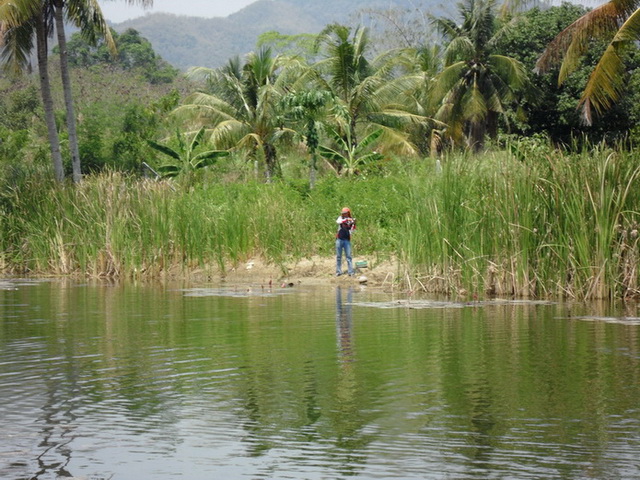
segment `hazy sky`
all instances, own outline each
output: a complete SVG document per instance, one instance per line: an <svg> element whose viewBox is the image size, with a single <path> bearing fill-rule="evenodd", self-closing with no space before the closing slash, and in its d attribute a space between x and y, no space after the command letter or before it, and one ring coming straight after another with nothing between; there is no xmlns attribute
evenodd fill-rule
<svg viewBox="0 0 640 480"><path fill-rule="evenodd" d="M183 15L203 17L225 17L256 1L257 0L153 0L154 7L144 10L139 7L128 5L126 1L122 0L98 0L102 10L107 20L117 23L133 18L145 15L147 13L153 13L162 12Z"/></svg>

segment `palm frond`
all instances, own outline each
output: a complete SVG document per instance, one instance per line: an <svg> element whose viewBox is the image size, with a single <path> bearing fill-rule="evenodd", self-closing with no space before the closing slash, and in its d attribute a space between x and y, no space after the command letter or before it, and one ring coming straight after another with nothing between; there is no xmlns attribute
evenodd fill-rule
<svg viewBox="0 0 640 480"><path fill-rule="evenodd" d="M5 69L14 73L20 72L29 64L31 52L33 51L34 27L33 22L29 21L14 27L7 29L2 36L2 42L0 56Z"/></svg>
<svg viewBox="0 0 640 480"><path fill-rule="evenodd" d="M7 0L0 0L0 23L6 24L9 28L17 26L26 22L41 11L42 5L38 2L25 1Z"/></svg>
<svg viewBox="0 0 640 480"><path fill-rule="evenodd" d="M393 128L383 127L382 128L383 132L379 139L379 150L387 152L393 152L402 155L407 155L412 156L418 154L418 149L410 140L410 135L406 132Z"/></svg>
<svg viewBox="0 0 640 480"><path fill-rule="evenodd" d="M186 77L192 80L196 81L209 82L215 79L220 75L220 71L218 70L206 67L190 67L186 72Z"/></svg>
<svg viewBox="0 0 640 480"><path fill-rule="evenodd" d="M474 83L471 88L468 88L461 100L462 109L464 113L464 118L471 122L475 123L484 122L488 112L487 103L484 95L476 83Z"/></svg>
<svg viewBox="0 0 640 480"><path fill-rule="evenodd" d="M65 5L66 9L65 11L67 19L80 29L82 37L92 44L95 44L98 38L102 38L113 56L116 54L116 45L111 33L111 30L103 14L100 6L97 0L67 0Z"/></svg>
<svg viewBox="0 0 640 480"><path fill-rule="evenodd" d="M432 93L432 97L435 102L439 104L454 88L457 85L464 82L463 74L467 69L467 63L460 61L449 66L442 70L442 71L436 78Z"/></svg>
<svg viewBox="0 0 640 480"><path fill-rule="evenodd" d="M215 97L204 94L198 94L194 97L190 97L190 101L185 99L185 104L179 106L172 111L172 115L180 119L189 119L199 121L202 123L212 123L216 124L227 120L234 119L236 116L234 107L225 102Z"/></svg>
<svg viewBox="0 0 640 480"><path fill-rule="evenodd" d="M631 2L623 0L611 0L606 3L597 7L583 15L557 35L547 47L536 63L536 72L545 73L553 67L561 63L560 75L558 80L561 85L568 75L574 71L582 55L587 51L591 38L601 38L612 37L618 28L618 22L624 19L629 11L629 3L637 3L637 0Z"/></svg>
<svg viewBox="0 0 640 480"><path fill-rule="evenodd" d="M596 111L601 112L611 107L613 102L617 101L625 86L625 67L620 54L625 47L640 38L640 9L634 12L622 25L604 52L590 76L579 104L582 108L582 115L586 124L590 125L592 121L592 106Z"/></svg>
<svg viewBox="0 0 640 480"><path fill-rule="evenodd" d="M450 40L459 36L460 30L456 23L452 19L439 17L430 16L432 25L446 40Z"/></svg>
<svg viewBox="0 0 640 480"><path fill-rule="evenodd" d="M413 126L426 125L438 122L431 117L410 112L403 108L392 108L386 108L380 112L374 113L369 115L369 119L379 125L386 126L392 124L396 127Z"/></svg>
<svg viewBox="0 0 640 480"><path fill-rule="evenodd" d="M231 148L241 141L247 134L250 128L244 123L236 119L229 119L216 124L211 130L210 140L216 147Z"/></svg>
<svg viewBox="0 0 640 480"><path fill-rule="evenodd" d="M504 84L512 90L520 90L526 87L529 82L529 77L525 66L519 60L509 57L495 54L489 56L487 62L491 67L491 72L499 77Z"/></svg>

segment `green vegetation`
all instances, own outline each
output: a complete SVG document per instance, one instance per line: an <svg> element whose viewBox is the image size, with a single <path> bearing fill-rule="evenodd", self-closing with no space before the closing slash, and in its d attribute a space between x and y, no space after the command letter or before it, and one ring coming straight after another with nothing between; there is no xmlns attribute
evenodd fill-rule
<svg viewBox="0 0 640 480"><path fill-rule="evenodd" d="M71 128L61 128L70 116L64 83L40 81L44 104L33 102L34 78L0 76L0 266L4 271L122 276L155 275L175 269L214 268L223 270L245 259L260 257L284 268L289 259L331 254L332 218L339 207L347 203L357 214L364 235L357 236L356 253L379 259L399 259L401 278L428 291L532 296L565 295L570 297L611 298L638 295L638 178L632 125L637 109L632 100L639 92L634 72L625 73L629 95L597 128L583 126L565 114L578 105L590 71L600 55L598 51L562 86L551 87L552 75L532 78L527 73L549 40L584 12L568 5L511 18L500 15L494 0L471 0L459 5L462 24L443 18L431 19L443 34L441 43L384 52L376 56L367 28L330 24L316 38L309 56L275 54L269 45L292 39L270 34L261 48L218 69L199 67L177 77L135 30L112 36L120 56L109 54L109 35L102 44L86 43L87 31L68 42L80 158L85 181L75 186L60 183L60 176L74 171ZM21 24L8 23L0 18L6 28L4 52L19 44ZM640 50L630 45L624 58L634 70ZM63 63L38 62L55 79ZM50 171L54 152L64 162ZM548 106L557 119L541 121ZM164 181L143 178L158 170Z"/></svg>
<svg viewBox="0 0 640 480"><path fill-rule="evenodd" d="M397 256L403 266L399 275L428 291L545 297L552 296L599 298L635 296L640 292L637 273L640 214L637 156L602 147L581 153L530 156L525 163L503 152L487 153L471 162L466 155L455 155L444 160L439 174L433 161L397 164L391 176L360 179L324 176L311 191L298 181L219 183L224 170L212 171L190 189L171 189L167 183L142 180L116 173L106 173L87 180L78 188L57 188L32 179L2 194L0 232L3 266L15 272L81 273L118 276L157 275L166 270L202 268L225 269L257 256L284 267L286 260L332 255L332 220L338 205L348 204L357 214L360 230L355 242L356 255L369 258L372 263Z"/></svg>
<svg viewBox="0 0 640 480"><path fill-rule="evenodd" d="M444 69L436 76L432 102L439 106L436 118L448 126L449 136L454 140L460 141L465 131L468 144L475 151L482 150L487 132L494 139L497 134L497 123L500 117L513 103L515 99L525 98L524 92L528 89L529 79L523 64L514 58L497 54L497 40L506 26L500 28L496 12L496 0L468 0L458 4L459 14L463 21L459 26L454 19L446 18L435 18L435 25L446 40L446 47L443 52L444 60Z"/></svg>
<svg viewBox="0 0 640 480"><path fill-rule="evenodd" d="M258 152L262 153L262 160L265 166L265 175L268 181L275 176L280 176L280 169L276 147L278 140L285 136L293 136L293 131L283 127L279 111L285 92L281 84L285 77L279 74L284 58L280 56L274 56L269 48L261 48L258 52L249 54L245 63L241 65L238 58L232 59L224 68L217 70L202 68L193 69L190 73L191 78L203 79L205 83L204 91L198 91L186 98L184 104L174 111L178 118L186 120L188 126L210 127L210 142L220 148L240 148L247 150L249 159L258 162Z"/></svg>
<svg viewBox="0 0 640 480"><path fill-rule="evenodd" d="M94 47L86 41L80 33L75 33L67 44L67 48L70 65L74 67L89 67L100 64L109 63L126 70L139 72L151 84L170 83L178 76L178 70L170 65L154 52L150 42L137 31L131 28L120 34L111 29L111 36L116 50L115 59L113 49L104 41L98 41ZM53 50L57 51L58 47Z"/></svg>
<svg viewBox="0 0 640 480"><path fill-rule="evenodd" d="M178 131L176 135L177 151L168 146L149 141L149 145L156 150L168 156L170 160L158 168L164 178L182 175L188 175L197 169L201 169L211 165L219 158L230 155L228 151L213 150L199 151L199 147L205 131L203 126L194 136L192 140L187 143L183 137Z"/></svg>
<svg viewBox="0 0 640 480"><path fill-rule="evenodd" d="M626 82L625 73L627 69L625 60L630 47L637 42L640 28L640 9L637 2L611 0L586 13L556 36L540 57L536 66L540 71L546 71L555 64L561 63L558 80L560 84L578 67L580 58L592 49L593 38L602 39L608 44L590 74L580 100L583 119L590 125L593 120L592 106L598 112L607 111L621 96L625 91Z"/></svg>

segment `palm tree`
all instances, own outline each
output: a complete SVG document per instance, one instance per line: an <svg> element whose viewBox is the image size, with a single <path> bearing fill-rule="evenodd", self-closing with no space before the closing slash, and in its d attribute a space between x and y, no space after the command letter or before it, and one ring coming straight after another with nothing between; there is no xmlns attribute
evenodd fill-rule
<svg viewBox="0 0 640 480"><path fill-rule="evenodd" d="M51 93L50 81L48 69L48 44L47 40L51 27L45 16L41 14L41 5L39 1L27 2L18 2L6 0L0 0L0 46L2 46L2 58L8 68L15 72L20 71L29 64L29 56L33 49L33 37L35 32L38 69L40 82L40 90L44 108L48 136L54 171L54 178L59 182L64 181L64 171L58 133L56 125L53 99Z"/></svg>
<svg viewBox="0 0 640 480"><path fill-rule="evenodd" d="M374 130L383 129L381 143L390 149L407 154L416 153L416 148L408 139L408 135L400 128L403 123L425 122L427 119L408 113L403 104L408 92L413 91L420 77L413 75L396 76L395 68L402 57L398 51L388 52L371 61L367 57L369 46L368 29L359 26L353 31L348 27L336 23L326 27L319 35L316 41L316 48L323 57L311 67L318 74L311 80L316 89L330 91L335 101L332 112L333 121L337 130L344 140L355 147L361 134L367 134Z"/></svg>
<svg viewBox="0 0 640 480"><path fill-rule="evenodd" d="M195 92L185 99L184 104L174 110L174 114L183 119L188 119L198 126L207 126L213 144L230 148L247 148L254 159L257 151L261 151L266 165L265 174L267 181L280 174L276 145L283 136L294 134L292 130L285 128L279 111L286 91L283 85L286 81L286 75L282 74L286 59L281 56L273 56L270 48L262 48L257 52L251 52L243 66L238 59L231 60L225 67L216 70L200 67L190 70L189 77L196 79L205 80L211 93Z"/></svg>
<svg viewBox="0 0 640 480"><path fill-rule="evenodd" d="M434 45L403 49L397 57L397 63L404 72L404 78L410 80L413 86L404 93L399 100L400 104L397 108L401 113L396 117L401 123L403 131L408 133L412 142L423 152L435 155L443 148L442 137L448 125L435 119L439 106L432 101L436 78L442 69L442 58L440 45Z"/></svg>
<svg viewBox="0 0 640 480"><path fill-rule="evenodd" d="M496 4L495 0L465 0L457 5L463 22L459 25L453 20L446 18L434 18L433 22L447 43L444 52L444 70L437 76L432 98L439 104L439 110L435 118L448 124L447 135L456 140L466 138L469 146L476 152L483 147L485 134L496 135L498 119L528 86L528 78L524 66L516 59L492 53L500 33L496 19L495 10Z"/></svg>
<svg viewBox="0 0 640 480"><path fill-rule="evenodd" d="M107 40L108 44L113 45L110 32L96 0L50 0L51 8L55 23L60 56L60 66L64 97L72 168L72 176L74 183L79 183L82 178L77 132L68 62L65 30L64 26L65 20L65 8L68 13L68 18L74 21L84 31L100 31ZM89 20L91 24L85 24L85 20Z"/></svg>
<svg viewBox="0 0 640 480"><path fill-rule="evenodd" d="M71 82L69 72L65 30L64 26L65 18L73 23L90 40L95 41L97 35L103 37L115 55L115 45L111 36L110 29L102 13L97 0L46 0L54 8L51 8L55 21L60 57L61 76L65 101L66 117L69 139L73 177L75 183L80 182L82 177L75 115L73 101ZM154 0L123 0L130 4L138 4L144 7L152 5Z"/></svg>
<svg viewBox="0 0 640 480"><path fill-rule="evenodd" d="M625 69L622 55L626 47L638 40L640 36L640 2L636 0L610 0L583 15L559 34L548 46L538 60L536 67L537 72L544 72L561 63L558 81L560 85L577 68L580 58L586 53L592 39L600 38L609 41L608 45L589 78L579 103L585 124L592 125L592 106L598 113L608 109L619 99L625 87Z"/></svg>
<svg viewBox="0 0 640 480"><path fill-rule="evenodd" d="M66 116L72 162L73 179L77 184L81 179L81 169L77 137L77 132L68 64L64 24L65 18L77 26L86 37L93 41L98 34L104 38L115 53L115 48L108 25L102 14L97 0L24 0L20 2L5 0L0 0L0 20L8 29L19 28L18 35L12 37L13 49L23 50L23 55L14 56L12 61L14 65L25 64L28 58L28 53L32 48L32 37L35 30L38 45L47 46L46 39L52 35L54 23L60 52L61 75L65 100ZM48 62L48 52L46 48L42 52L38 49L38 60L42 90L49 90L48 74L43 85L43 69ZM60 174L56 150L59 150L59 142L54 139L50 129L49 135L56 176L60 181L65 174ZM154 0L123 0L130 4L152 5ZM47 94L43 92L43 101L47 113ZM44 35L43 39L37 38L40 34ZM51 100L51 112L53 112L53 104ZM47 118L48 129L50 122ZM18 40L21 45L17 45Z"/></svg>
<svg viewBox="0 0 640 480"><path fill-rule="evenodd" d="M333 24L326 27L319 35L316 41L316 50L323 49L326 57L315 64L315 68L325 75L320 78L326 78L325 88L333 93L335 97L341 101L343 107L347 114L349 123L349 134L354 144L357 144L356 125L361 115L366 114L366 110L370 110L367 103L372 100L369 94L376 86L372 67L365 55L369 44L368 29L359 26L351 37L351 28L337 24Z"/></svg>

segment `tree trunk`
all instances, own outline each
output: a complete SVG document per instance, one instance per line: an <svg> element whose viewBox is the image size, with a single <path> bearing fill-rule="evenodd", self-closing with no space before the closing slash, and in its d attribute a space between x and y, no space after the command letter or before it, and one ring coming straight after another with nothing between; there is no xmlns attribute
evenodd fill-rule
<svg viewBox="0 0 640 480"><path fill-rule="evenodd" d="M498 132L498 113L494 111L489 111L487 114L486 128L486 132L491 139L496 139Z"/></svg>
<svg viewBox="0 0 640 480"><path fill-rule="evenodd" d="M311 190L315 189L317 166L317 156L316 152L319 143L318 138L318 134L314 118L309 118L307 124L306 142L310 155L309 185Z"/></svg>
<svg viewBox="0 0 640 480"><path fill-rule="evenodd" d="M484 146L484 138L486 131L486 126L484 122L480 121L474 121L469 123L469 127L468 140L469 146L474 153L478 153Z"/></svg>
<svg viewBox="0 0 640 480"><path fill-rule="evenodd" d="M314 190L316 181L317 161L317 157L315 152L314 150L311 154L309 178L309 182L310 190Z"/></svg>
<svg viewBox="0 0 640 480"><path fill-rule="evenodd" d="M44 13L39 12L36 17L36 32L37 54L38 67L40 83L40 89L44 108L50 148L54 170L54 175L57 182L64 182L64 171L63 164L55 118L53 102L51 92L48 68L48 59L47 36L45 21L43 17Z"/></svg>
<svg viewBox="0 0 640 480"><path fill-rule="evenodd" d="M81 165L78 143L77 130L73 102L71 83L68 64L67 46L64 25L63 4L63 0L55 0L55 19L59 50L60 50L60 63L62 82L64 94L69 142L74 183L78 183L82 180Z"/></svg>
<svg viewBox="0 0 640 480"><path fill-rule="evenodd" d="M357 147L358 143L357 135L356 131L357 121L357 117L354 113L351 117L351 118L349 126L350 132L350 139L352 148L353 148Z"/></svg>
<svg viewBox="0 0 640 480"><path fill-rule="evenodd" d="M269 183L273 177L280 177L281 173L279 170L279 166L277 160L277 153L276 148L271 144L266 141L263 145L263 150L265 157L266 169L265 174Z"/></svg>

